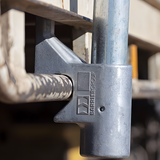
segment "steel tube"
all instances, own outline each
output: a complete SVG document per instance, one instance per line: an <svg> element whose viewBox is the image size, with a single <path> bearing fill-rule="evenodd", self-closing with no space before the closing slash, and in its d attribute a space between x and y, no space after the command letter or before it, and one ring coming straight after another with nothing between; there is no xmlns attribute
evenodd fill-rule
<svg viewBox="0 0 160 160"><path fill-rule="evenodd" d="M93 21L93 27L92 44L92 48L91 63L95 64L98 63L105 64L106 62L107 45L108 29L108 14L109 0L95 0L94 3Z"/></svg>
<svg viewBox="0 0 160 160"><path fill-rule="evenodd" d="M103 82L99 83L104 87L98 93L98 97L95 102L96 104L99 100L101 104L95 106L102 106L107 109L105 110L102 115L98 114L97 118L95 123L91 125L89 124L85 125L81 130L82 143L81 148L81 153L84 155L88 155L100 157L100 156L108 158L122 158L126 157L130 155L130 143L131 121L131 110L132 76L132 67L127 64L128 32L129 10L129 0L95 0L93 26L92 53L92 63L99 63L103 66L107 66L109 70L106 69L102 75L96 77L101 77ZM97 87L98 85L96 87L96 93L101 86Z"/></svg>
<svg viewBox="0 0 160 160"><path fill-rule="evenodd" d="M127 59L128 39L128 32L129 16L129 12L130 0L95 0L94 11L93 27L92 52L92 63L114 64L114 65L118 64L123 65L127 64Z"/></svg>

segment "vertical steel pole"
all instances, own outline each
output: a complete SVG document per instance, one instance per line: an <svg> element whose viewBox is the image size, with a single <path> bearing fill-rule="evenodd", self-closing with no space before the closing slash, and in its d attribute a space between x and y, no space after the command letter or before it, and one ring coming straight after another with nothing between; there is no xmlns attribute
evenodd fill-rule
<svg viewBox="0 0 160 160"><path fill-rule="evenodd" d="M98 125L94 125L87 128L87 126L84 131L85 138L84 142L87 142L85 147L82 146L82 150L84 147L84 154L104 157L111 158L123 158L129 156L130 152L130 139L131 117L131 105L132 83L132 67L127 65L128 34L129 12L130 0L95 0L94 7L93 31L92 46L92 63L94 64L98 63L103 65L100 66L106 66L110 68L108 73L106 75L109 78L105 83L111 82L111 85L108 85L109 87L102 85L105 90L104 94L99 95L98 99L103 98L101 103L104 103L106 98L106 104L102 106L108 108L103 120L99 114L97 119ZM102 74L100 78L103 82L105 79L105 74ZM87 133L90 135L86 138ZM89 133L93 133L92 137ZM101 126L100 123L99 119L101 119ZM85 148L89 148L88 150ZM123 85L126 84L126 86Z"/></svg>
<svg viewBox="0 0 160 160"><path fill-rule="evenodd" d="M113 64L127 64L127 59L128 39L128 32L129 16L129 12L130 0L95 0L94 9L94 20L93 24L92 55L92 63Z"/></svg>
<svg viewBox="0 0 160 160"><path fill-rule="evenodd" d="M108 14L109 0L94 0L94 5L93 22L93 27L92 44L92 48L91 63L96 64L96 63L100 63L105 64L106 62L107 43L108 31Z"/></svg>

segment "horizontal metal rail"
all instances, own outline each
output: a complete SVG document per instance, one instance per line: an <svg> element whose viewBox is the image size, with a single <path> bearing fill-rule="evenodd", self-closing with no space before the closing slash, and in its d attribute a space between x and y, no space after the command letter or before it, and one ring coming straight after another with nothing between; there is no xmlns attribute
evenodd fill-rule
<svg viewBox="0 0 160 160"><path fill-rule="evenodd" d="M67 76L63 75L56 75L34 74L27 74L24 68L24 29L24 13L19 11L11 10L1 15L0 20L0 28L1 32L0 43L0 101L8 103L31 102L43 101L64 100L68 99L72 93L72 82Z"/></svg>

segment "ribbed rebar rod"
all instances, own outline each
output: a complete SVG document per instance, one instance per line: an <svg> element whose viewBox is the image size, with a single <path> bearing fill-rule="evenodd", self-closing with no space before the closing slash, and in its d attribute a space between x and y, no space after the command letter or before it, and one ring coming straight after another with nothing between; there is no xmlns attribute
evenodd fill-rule
<svg viewBox="0 0 160 160"><path fill-rule="evenodd" d="M128 32L129 16L129 12L130 0L95 0L94 7L93 31L92 48L92 63L115 64L127 64L127 59L128 39Z"/></svg>
<svg viewBox="0 0 160 160"><path fill-rule="evenodd" d="M0 40L0 101L7 103L33 102L44 101L67 100L71 96L72 92L72 83L70 79L65 75L45 74L27 74L24 67L24 51L23 53L24 47L24 13L19 11L13 10L9 10L4 14L0 16L0 29L1 33Z"/></svg>

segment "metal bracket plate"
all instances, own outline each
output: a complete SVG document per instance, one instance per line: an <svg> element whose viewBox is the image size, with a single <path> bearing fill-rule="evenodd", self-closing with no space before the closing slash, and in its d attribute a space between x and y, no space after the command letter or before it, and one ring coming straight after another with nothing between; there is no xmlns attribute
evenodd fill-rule
<svg viewBox="0 0 160 160"><path fill-rule="evenodd" d="M129 156L130 150L130 134L131 112L132 79L132 67L127 65L117 65L95 64L86 64L81 61L74 53L61 43L57 38L53 37L53 38L45 40L36 46L36 73L58 74L62 74L66 75L71 78L74 87L73 92L72 98L68 105L59 112L54 118L54 122L76 123L80 126L81 130L81 154L85 156L103 157L112 158L118 158L125 157Z"/></svg>

